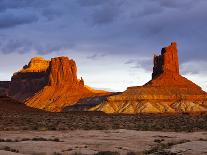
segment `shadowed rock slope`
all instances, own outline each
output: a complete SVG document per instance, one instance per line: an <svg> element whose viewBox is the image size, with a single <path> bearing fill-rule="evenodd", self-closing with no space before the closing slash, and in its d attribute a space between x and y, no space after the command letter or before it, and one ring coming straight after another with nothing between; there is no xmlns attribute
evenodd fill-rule
<svg viewBox="0 0 207 155"><path fill-rule="evenodd" d="M24 66L21 70L14 74L11 81L9 90L8 94L15 99L22 101L27 105L34 108L43 109L47 111L55 111L53 112L61 111L63 107L70 105L75 104L75 102L82 98L88 97L90 96L106 94L108 92L96 90L84 85L84 81L81 77L80 81L77 77L77 69L75 61L66 57L59 57L53 58L49 61L44 59L40 57L34 57L29 63L29 64Z"/></svg>
<svg viewBox="0 0 207 155"><path fill-rule="evenodd" d="M9 84L10 86L10 81L0 81L0 96L6 96L8 94Z"/></svg>
<svg viewBox="0 0 207 155"><path fill-rule="evenodd" d="M154 56L154 64L152 76L152 80L147 83L143 86L128 87L126 91L118 95L112 96L108 98L106 102L100 104L90 109L90 110L95 111L102 111L108 113L165 113L188 112L196 112L207 111L207 94L198 86L186 78L181 76L179 72L179 68L178 53L176 43L171 43L171 45L162 49L160 54L162 55Z"/></svg>
<svg viewBox="0 0 207 155"><path fill-rule="evenodd" d="M0 114L16 113L20 113L20 114L24 113L37 112L44 112L42 111L41 110L29 107L22 103L10 98L11 97L5 96L0 96Z"/></svg>

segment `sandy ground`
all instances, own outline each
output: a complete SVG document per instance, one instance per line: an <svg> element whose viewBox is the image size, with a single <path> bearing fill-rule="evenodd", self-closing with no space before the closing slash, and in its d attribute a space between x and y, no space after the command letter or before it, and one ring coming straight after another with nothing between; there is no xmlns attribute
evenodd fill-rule
<svg viewBox="0 0 207 155"><path fill-rule="evenodd" d="M160 151L172 152L174 153L188 155L201 155L207 154L207 132L195 132L191 133L181 132L178 133L174 132L163 132L126 130L121 129L119 130L92 130L88 131L84 130L64 131L0 131L0 155L30 154L33 155L60 155L58 154L68 155L77 153L88 154L95 154L101 151L107 151L118 152L121 154L126 154L130 152L134 152L136 154L147 154L145 150L152 150L147 152L150 154L156 154L158 150L155 149L158 145L174 143L169 147L163 147Z"/></svg>

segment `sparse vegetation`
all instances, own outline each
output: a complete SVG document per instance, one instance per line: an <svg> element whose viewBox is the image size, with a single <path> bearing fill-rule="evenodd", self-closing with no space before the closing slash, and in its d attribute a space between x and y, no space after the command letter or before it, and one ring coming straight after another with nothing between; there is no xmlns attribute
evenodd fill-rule
<svg viewBox="0 0 207 155"><path fill-rule="evenodd" d="M18 153L19 151L15 149L8 147L10 146L6 146L1 149L2 150L12 152Z"/></svg>
<svg viewBox="0 0 207 155"><path fill-rule="evenodd" d="M0 111L0 130L6 131L17 130L35 130L39 131L58 130L74 130L78 129L89 130L94 130L94 129L98 130L119 129L126 129L148 131L173 131L177 132L184 131L188 132L201 131L207 130L207 113L201 114L187 114L189 115L183 114L172 115L168 114L146 114L128 115L122 114L112 115L108 115L103 113L91 112L79 112L57 113L17 113L13 113L9 114L2 111Z"/></svg>
<svg viewBox="0 0 207 155"><path fill-rule="evenodd" d="M40 137L34 137L36 138L28 139L30 138L16 139L15 140L9 139L0 139L0 142L15 142L30 141L50 141L59 142L61 141L57 138L48 138L50 139L46 138Z"/></svg>
<svg viewBox="0 0 207 155"><path fill-rule="evenodd" d="M117 152L106 151L102 151L95 154L96 155L119 155L119 153Z"/></svg>
<svg viewBox="0 0 207 155"><path fill-rule="evenodd" d="M207 141L207 138L200 138L199 141Z"/></svg>
<svg viewBox="0 0 207 155"><path fill-rule="evenodd" d="M166 151L166 149L170 149L172 146L185 143L190 142L189 140L183 140L179 141L174 141L165 143L161 143L157 144L144 152L146 154L150 154L165 155L176 155L176 154Z"/></svg>
<svg viewBox="0 0 207 155"><path fill-rule="evenodd" d="M163 139L155 139L154 142L159 143L163 142L165 140Z"/></svg>

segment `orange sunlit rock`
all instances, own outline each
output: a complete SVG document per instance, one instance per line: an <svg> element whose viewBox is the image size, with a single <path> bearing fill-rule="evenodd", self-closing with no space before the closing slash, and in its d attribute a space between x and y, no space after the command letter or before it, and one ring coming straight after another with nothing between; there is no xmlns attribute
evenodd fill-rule
<svg viewBox="0 0 207 155"><path fill-rule="evenodd" d="M179 72L178 51L177 50L176 43L171 43L171 45L162 49L160 56L154 56L154 64L152 76L152 80L151 80L143 86L128 87L126 91L119 95L109 97L107 102L101 104L91 109L92 110L103 111L107 113L162 113L167 112L171 113L178 112L194 112L207 111L207 94L201 88L191 81L180 75Z"/></svg>
<svg viewBox="0 0 207 155"><path fill-rule="evenodd" d="M14 74L11 81L11 85L9 91L9 96L26 103L26 105L36 108L43 109L49 111L60 111L64 107L73 104L82 98L91 96L103 93L103 94L107 93L103 91L96 91L89 87L84 85L84 79L79 80L77 77L77 69L75 61L66 57L59 57L53 58L49 61L44 59L40 57L35 57L37 58L32 58L28 65L26 65L18 72Z"/></svg>

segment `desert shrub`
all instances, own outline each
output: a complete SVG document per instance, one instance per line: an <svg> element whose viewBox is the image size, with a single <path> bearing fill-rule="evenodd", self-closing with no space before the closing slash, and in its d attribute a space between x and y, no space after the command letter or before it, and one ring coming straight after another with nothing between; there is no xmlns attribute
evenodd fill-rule
<svg viewBox="0 0 207 155"><path fill-rule="evenodd" d="M148 150L147 150L143 153L148 154L154 154L165 155L167 154L174 155L173 153L167 152L166 153L165 149L168 149L175 145L186 143L191 141L187 140L180 140L182 141L177 141L173 142L172 140L172 142L164 143L160 143L154 146Z"/></svg>
<svg viewBox="0 0 207 155"><path fill-rule="evenodd" d="M119 153L117 152L106 151L102 151L95 154L96 155L119 155Z"/></svg>
<svg viewBox="0 0 207 155"><path fill-rule="evenodd" d="M7 146L6 146L1 150L12 152L18 153L19 151L15 149L13 149Z"/></svg>

